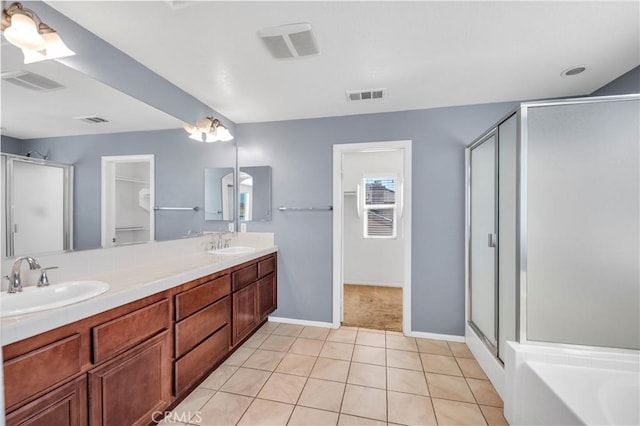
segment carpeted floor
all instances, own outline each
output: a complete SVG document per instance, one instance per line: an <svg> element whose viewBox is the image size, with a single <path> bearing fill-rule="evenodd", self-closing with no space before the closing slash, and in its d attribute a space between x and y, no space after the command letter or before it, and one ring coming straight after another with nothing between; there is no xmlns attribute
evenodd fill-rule
<svg viewBox="0 0 640 426"><path fill-rule="evenodd" d="M378 329L379 330L402 331L402 288L344 284L344 307L343 326L349 326Z"/></svg>

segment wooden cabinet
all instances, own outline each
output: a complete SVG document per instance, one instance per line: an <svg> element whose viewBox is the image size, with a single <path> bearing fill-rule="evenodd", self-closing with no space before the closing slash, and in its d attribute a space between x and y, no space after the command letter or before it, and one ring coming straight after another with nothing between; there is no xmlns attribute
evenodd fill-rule
<svg viewBox="0 0 640 426"><path fill-rule="evenodd" d="M179 321L191 315L201 309L229 294L230 295L231 277L227 274L221 277L206 281L196 287L181 292L175 296L175 320Z"/></svg>
<svg viewBox="0 0 640 426"><path fill-rule="evenodd" d="M248 336L258 323L257 311L256 284L255 282L238 291L234 292L232 296L233 310L233 339L232 343L234 346L241 341L244 337Z"/></svg>
<svg viewBox="0 0 640 426"><path fill-rule="evenodd" d="M267 316L275 310L277 306L277 258L275 254L258 259L249 265L242 266L239 270L232 273L232 346L235 347L251 334L262 321L266 320Z"/></svg>
<svg viewBox="0 0 640 426"><path fill-rule="evenodd" d="M230 295L232 278L228 274L222 277L208 281L193 288L176 295L176 322L174 326L174 352L175 356L174 371L174 392L178 397L186 393L192 388L215 367L217 362L226 356L229 352L231 340L231 300Z"/></svg>
<svg viewBox="0 0 640 426"><path fill-rule="evenodd" d="M104 323L92 328L93 358L93 363L99 363L144 341L148 338L169 327L170 318L169 309L169 302L166 298L155 303Z"/></svg>
<svg viewBox="0 0 640 426"><path fill-rule="evenodd" d="M258 264L257 262L247 266L246 266L236 271L232 272L231 276L232 278L232 290L235 292L252 283L255 282L258 277Z"/></svg>
<svg viewBox="0 0 640 426"><path fill-rule="evenodd" d="M224 358L229 353L230 331L230 325L227 324L191 351L176 361L174 370L175 380L175 392L177 396L184 394L203 378L215 367L217 362Z"/></svg>
<svg viewBox="0 0 640 426"><path fill-rule="evenodd" d="M38 426L42 425L53 426L82 426L87 425L87 388L86 377L84 375L67 383L22 407L9 413L6 417L6 422L7 426L12 426L16 425L25 426Z"/></svg>
<svg viewBox="0 0 640 426"><path fill-rule="evenodd" d="M257 297L258 319L260 321L266 319L268 315L277 308L277 281L273 272L257 282Z"/></svg>
<svg viewBox="0 0 640 426"><path fill-rule="evenodd" d="M98 367L88 372L90 406L89 411L90 424L94 426L101 425L120 425L151 424L154 411L161 411L171 403L171 372L170 339L169 333L165 331L159 335L118 356Z"/></svg>
<svg viewBox="0 0 640 426"><path fill-rule="evenodd" d="M45 390L63 382L73 376L81 373L80 348L80 334L74 333L73 335L38 348L6 361L4 365L5 395L5 406L10 409L19 403Z"/></svg>
<svg viewBox="0 0 640 426"><path fill-rule="evenodd" d="M277 254L271 254L198 279L12 344L3 347L6 419L8 425L84 426L149 424L158 419L158 414L175 405L254 332L277 306Z"/></svg>

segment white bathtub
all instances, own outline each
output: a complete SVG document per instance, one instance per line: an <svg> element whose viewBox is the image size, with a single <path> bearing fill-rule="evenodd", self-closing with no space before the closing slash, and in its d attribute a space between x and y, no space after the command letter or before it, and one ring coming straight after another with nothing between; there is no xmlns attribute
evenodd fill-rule
<svg viewBox="0 0 640 426"><path fill-rule="evenodd" d="M633 353L615 354L562 349L551 347L530 346L509 343L505 365L505 416L510 424L525 425L571 425L576 424L599 425L640 425L640 379L638 355Z"/></svg>

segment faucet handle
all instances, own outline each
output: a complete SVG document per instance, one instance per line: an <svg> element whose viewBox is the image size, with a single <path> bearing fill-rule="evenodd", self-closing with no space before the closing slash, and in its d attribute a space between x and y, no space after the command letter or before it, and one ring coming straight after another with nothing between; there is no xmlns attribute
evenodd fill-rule
<svg viewBox="0 0 640 426"><path fill-rule="evenodd" d="M50 283L47 273L48 270L57 269L58 269L58 266L52 266L54 267L41 268L41 275L39 280L37 286L38 287L48 286Z"/></svg>

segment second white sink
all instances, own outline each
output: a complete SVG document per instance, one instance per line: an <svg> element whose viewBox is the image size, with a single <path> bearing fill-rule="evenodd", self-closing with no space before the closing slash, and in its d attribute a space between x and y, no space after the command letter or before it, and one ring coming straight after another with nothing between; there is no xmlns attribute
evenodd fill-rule
<svg viewBox="0 0 640 426"><path fill-rule="evenodd" d="M0 317L6 317L27 314L60 307L86 300L96 296L105 292L110 288L109 284L99 281L70 281L43 287L38 287L34 286L24 287L22 292L9 294L5 291L0 294Z"/></svg>
<svg viewBox="0 0 640 426"><path fill-rule="evenodd" d="M252 247L242 246L236 246L234 247L228 247L220 249L211 250L208 252L212 254L227 255L235 255L249 253L254 252L256 249Z"/></svg>

